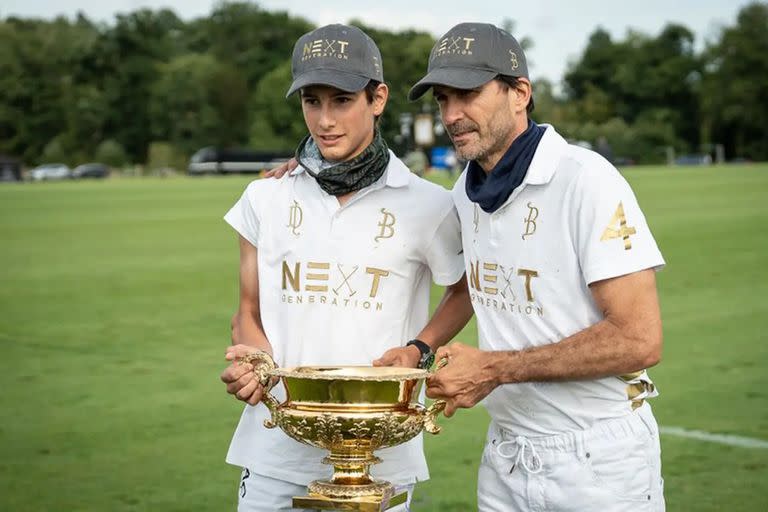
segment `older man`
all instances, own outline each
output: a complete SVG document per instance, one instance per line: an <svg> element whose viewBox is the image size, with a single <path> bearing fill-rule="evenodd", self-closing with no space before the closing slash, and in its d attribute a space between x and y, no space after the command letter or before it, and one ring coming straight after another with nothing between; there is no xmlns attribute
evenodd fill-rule
<svg viewBox="0 0 768 512"><path fill-rule="evenodd" d="M428 381L428 396L448 399L447 414L483 401L492 418L479 472L478 497L480 511L655 511L664 510L658 429L647 399L658 395L645 369L658 363L661 354L662 327L654 273L665 264L632 191L618 171L598 154L570 144L551 126L535 124L528 116L534 106L524 51L512 35L490 24L462 23L449 30L432 48L427 75L409 91L413 101L431 89L459 157L470 162L452 191L462 225L464 257L479 334L479 349L456 343L440 348L436 357L448 357L449 363Z"/></svg>

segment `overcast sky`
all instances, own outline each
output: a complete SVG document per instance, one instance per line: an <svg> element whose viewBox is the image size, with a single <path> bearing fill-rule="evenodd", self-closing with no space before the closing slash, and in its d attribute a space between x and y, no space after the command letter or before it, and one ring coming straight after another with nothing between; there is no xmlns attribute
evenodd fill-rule
<svg viewBox="0 0 768 512"><path fill-rule="evenodd" d="M701 49L705 41L714 39L720 27L734 25L739 9L751 2L747 0L647 0L643 2L615 0L542 0L536 1L490 0L438 1L382 0L375 2L355 0L263 0L256 3L267 10L286 10L294 15L301 16L318 25L360 19L372 26L394 30L413 28L427 31L437 37L455 24L464 21L477 21L501 24L506 17L516 22L515 37L531 37L534 46L527 52L532 79L544 77L558 83L562 77L568 62L581 54L591 33L600 25L618 39L622 39L630 28L655 36L667 22L682 23L696 34L696 46ZM211 0L0 0L0 18L12 15L51 18L61 14L72 17L78 10L95 20L111 22L116 13L129 12L142 7L169 7L184 19L206 16L217 2Z"/></svg>

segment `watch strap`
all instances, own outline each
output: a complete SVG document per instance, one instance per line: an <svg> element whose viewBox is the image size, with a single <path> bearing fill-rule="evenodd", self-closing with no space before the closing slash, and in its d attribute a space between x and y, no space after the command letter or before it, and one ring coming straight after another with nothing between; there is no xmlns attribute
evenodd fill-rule
<svg viewBox="0 0 768 512"><path fill-rule="evenodd" d="M423 369L429 369L432 365L434 361L435 355L430 346L421 340L417 339L414 339L407 342L406 346L410 346L413 345L417 347L421 354L419 359L418 368Z"/></svg>
<svg viewBox="0 0 768 512"><path fill-rule="evenodd" d="M430 346L424 342L418 339L412 339L406 343L406 346L410 346L413 345L417 347L422 355L423 356L432 353L432 350Z"/></svg>

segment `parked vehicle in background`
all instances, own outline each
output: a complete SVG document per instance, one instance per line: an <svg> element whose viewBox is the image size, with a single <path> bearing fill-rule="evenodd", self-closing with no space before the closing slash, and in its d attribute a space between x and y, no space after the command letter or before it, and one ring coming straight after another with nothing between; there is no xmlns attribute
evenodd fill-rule
<svg viewBox="0 0 768 512"><path fill-rule="evenodd" d="M56 180L67 179L71 177L71 170L67 165L59 163L53 163L49 164L44 164L34 168L30 172L30 176L33 181Z"/></svg>
<svg viewBox="0 0 768 512"><path fill-rule="evenodd" d="M109 170L106 165L99 163L88 163L77 166L73 171L71 176L74 178L106 178L109 174Z"/></svg>
<svg viewBox="0 0 768 512"><path fill-rule="evenodd" d="M612 159L611 163L618 167L622 167L635 165L635 160L628 157L618 156Z"/></svg>
<svg viewBox="0 0 768 512"><path fill-rule="evenodd" d="M211 147L207 147L199 150L192 155L188 168L188 174L195 175L214 173L223 174L259 172L264 170L268 170L288 160L293 156L293 152L280 152L258 151L243 148L233 149L223 149Z"/></svg>

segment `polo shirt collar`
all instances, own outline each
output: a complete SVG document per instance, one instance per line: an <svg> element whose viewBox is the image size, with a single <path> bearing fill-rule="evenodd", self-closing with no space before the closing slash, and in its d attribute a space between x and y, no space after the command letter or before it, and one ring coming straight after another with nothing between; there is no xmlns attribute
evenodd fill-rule
<svg viewBox="0 0 768 512"><path fill-rule="evenodd" d="M500 215L528 185L544 185L550 182L562 157L566 150L568 145L566 141L555 130L551 125L541 124L547 129L540 140L523 181L511 194L500 208L490 215Z"/></svg>
<svg viewBox="0 0 768 512"><path fill-rule="evenodd" d="M401 188L407 186L410 180L411 171L408 168L391 150L389 150L390 158L386 171L386 186L394 188Z"/></svg>
<svg viewBox="0 0 768 512"><path fill-rule="evenodd" d="M540 141L525 177L522 183L533 185L543 185L550 182L554 174L563 154L567 147L567 141L555 131L554 127L550 125L542 124L546 130Z"/></svg>

